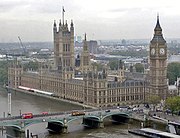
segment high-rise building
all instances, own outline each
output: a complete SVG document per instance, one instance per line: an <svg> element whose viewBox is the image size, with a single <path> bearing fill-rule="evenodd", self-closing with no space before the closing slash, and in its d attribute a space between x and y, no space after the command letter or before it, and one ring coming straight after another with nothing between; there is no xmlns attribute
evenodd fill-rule
<svg viewBox="0 0 180 138"><path fill-rule="evenodd" d="M163 38L162 29L159 22L159 16L157 16L157 22L154 30L154 34L153 38L150 43L150 51L149 55L150 59L150 75L149 73L150 78L149 95L157 95L162 99L166 99L167 97L168 88L167 79L167 45L165 39Z"/></svg>

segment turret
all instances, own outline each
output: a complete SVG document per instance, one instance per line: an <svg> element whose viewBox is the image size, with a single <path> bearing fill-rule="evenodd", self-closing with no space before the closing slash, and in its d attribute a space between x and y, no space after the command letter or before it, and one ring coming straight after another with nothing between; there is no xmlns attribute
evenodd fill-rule
<svg viewBox="0 0 180 138"><path fill-rule="evenodd" d="M71 37L75 38L74 37L74 27L73 20L71 20L70 29Z"/></svg>
<svg viewBox="0 0 180 138"><path fill-rule="evenodd" d="M118 64L118 69L123 69L124 68L124 64L121 59Z"/></svg>
<svg viewBox="0 0 180 138"><path fill-rule="evenodd" d="M62 31L62 27L61 20L59 22L59 32Z"/></svg>
<svg viewBox="0 0 180 138"><path fill-rule="evenodd" d="M85 35L83 47L83 51L86 52L87 51L88 53L88 47L86 39L86 32Z"/></svg>
<svg viewBox="0 0 180 138"><path fill-rule="evenodd" d="M73 20L71 20L70 30L74 30Z"/></svg>
<svg viewBox="0 0 180 138"><path fill-rule="evenodd" d="M68 31L68 26L67 21L66 19L65 30Z"/></svg>
<svg viewBox="0 0 180 138"><path fill-rule="evenodd" d="M86 34L85 32L85 37L83 43L83 50L81 55L81 59L82 63L81 61L81 66L83 70L87 70L89 68L90 62L90 57L88 49L88 47L86 39Z"/></svg>
<svg viewBox="0 0 180 138"><path fill-rule="evenodd" d="M118 66L118 81L123 82L125 78L125 73L124 64L122 60L120 60Z"/></svg>
<svg viewBox="0 0 180 138"><path fill-rule="evenodd" d="M58 32L57 31L56 21L54 19L54 23L53 30L54 34Z"/></svg>

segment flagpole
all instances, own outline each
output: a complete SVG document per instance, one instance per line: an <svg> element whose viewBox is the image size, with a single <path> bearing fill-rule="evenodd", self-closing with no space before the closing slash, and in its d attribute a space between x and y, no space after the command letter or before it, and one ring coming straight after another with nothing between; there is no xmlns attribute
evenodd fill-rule
<svg viewBox="0 0 180 138"><path fill-rule="evenodd" d="M62 8L62 14L63 26L64 24L64 5Z"/></svg>

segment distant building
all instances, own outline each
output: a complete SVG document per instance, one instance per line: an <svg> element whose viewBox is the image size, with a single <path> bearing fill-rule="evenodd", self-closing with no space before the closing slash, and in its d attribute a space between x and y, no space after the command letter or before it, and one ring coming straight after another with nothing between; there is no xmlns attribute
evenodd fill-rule
<svg viewBox="0 0 180 138"><path fill-rule="evenodd" d="M95 54L97 54L98 44L97 46L97 41L91 40L89 41L87 41L88 48L90 53ZM79 48L83 47L83 42L79 43L81 42L76 41L75 43L75 47L79 47Z"/></svg>
<svg viewBox="0 0 180 138"><path fill-rule="evenodd" d="M76 36L76 40L78 43L82 43L82 37L80 36Z"/></svg>
<svg viewBox="0 0 180 138"><path fill-rule="evenodd" d="M180 64L180 55L171 55L168 60L168 63L177 62L179 62Z"/></svg>
<svg viewBox="0 0 180 138"><path fill-rule="evenodd" d="M124 39L122 39L121 44L125 46L126 44L126 40Z"/></svg>
<svg viewBox="0 0 180 138"><path fill-rule="evenodd" d="M97 47L98 49L97 41L91 40L89 41L88 42L89 52L93 54L97 54Z"/></svg>

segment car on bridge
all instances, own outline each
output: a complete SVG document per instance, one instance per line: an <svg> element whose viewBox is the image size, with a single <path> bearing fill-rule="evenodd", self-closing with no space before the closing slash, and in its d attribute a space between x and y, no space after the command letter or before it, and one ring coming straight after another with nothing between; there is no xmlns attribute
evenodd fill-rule
<svg viewBox="0 0 180 138"><path fill-rule="evenodd" d="M110 110L108 109L106 110L104 111L106 112L110 112Z"/></svg>
<svg viewBox="0 0 180 138"><path fill-rule="evenodd" d="M48 115L48 112L43 112L40 114L44 115Z"/></svg>
<svg viewBox="0 0 180 138"><path fill-rule="evenodd" d="M71 115L74 116L78 116L85 115L85 112L80 111L82 112L78 111L72 111Z"/></svg>
<svg viewBox="0 0 180 138"><path fill-rule="evenodd" d="M21 118L22 116L22 119L28 119L33 118L33 114L31 113L26 113L22 114Z"/></svg>

